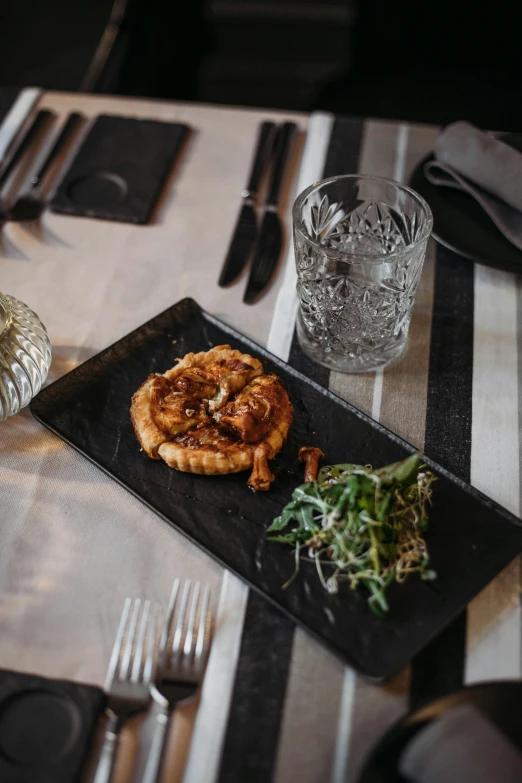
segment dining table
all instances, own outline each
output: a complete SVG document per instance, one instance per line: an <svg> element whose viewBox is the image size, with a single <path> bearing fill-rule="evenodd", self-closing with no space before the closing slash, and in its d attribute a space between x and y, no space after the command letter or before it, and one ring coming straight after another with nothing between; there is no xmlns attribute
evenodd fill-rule
<svg viewBox="0 0 522 783"><path fill-rule="evenodd" d="M295 335L296 297L291 225L292 202L299 191L324 176L355 172L387 177L407 184L416 165L432 150L438 127L369 118L348 118L350 133L335 150L328 142L339 119L325 112L303 113L77 93L43 92L38 105L64 117L77 110L89 117L112 114L186 123L191 131L147 226L45 212L38 223L5 223L0 234L0 290L21 300L37 312L49 332L53 357L47 383L52 382L179 300L190 296L207 310L356 407L518 516L520 512L520 405L522 390L522 288L517 275L475 264L430 239L412 316L408 346L402 357L383 371L347 375L317 366L301 352ZM199 699L181 706L172 723L164 780L195 783L356 783L370 750L396 721L423 701L476 682L522 678L521 572L518 557L394 678L382 684L366 680L278 610L36 420L27 408L0 424L0 668L102 686L125 596L145 596L165 606L175 576L208 583L212 591L213 643ZM282 209L286 248L268 293L254 305L243 304L244 278L226 289L217 284L238 211L261 121L295 121L299 131L290 162ZM140 717L124 728L116 780L127 781Z"/></svg>

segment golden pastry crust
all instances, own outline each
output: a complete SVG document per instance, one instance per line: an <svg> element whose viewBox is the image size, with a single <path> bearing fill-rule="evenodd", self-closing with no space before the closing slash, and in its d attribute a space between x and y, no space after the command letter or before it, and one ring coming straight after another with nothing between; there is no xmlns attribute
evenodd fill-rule
<svg viewBox="0 0 522 783"><path fill-rule="evenodd" d="M160 445L170 438L187 431L207 418L207 413L202 401L176 391L163 375L150 375L133 396L130 412L135 433L142 448L152 459L159 459L157 452Z"/></svg>
<svg viewBox="0 0 522 783"><path fill-rule="evenodd" d="M215 421L211 420L199 428L193 429L169 442L164 443L159 449L159 455L171 467L184 472L211 475L220 475L239 472L251 468L253 461L253 446L231 437L229 433Z"/></svg>
<svg viewBox="0 0 522 783"><path fill-rule="evenodd" d="M140 444L150 457L163 460L171 467L184 472L211 475L234 473L254 468L249 484L256 489L268 489L274 478L268 467L268 461L278 453L286 439L293 416L293 409L282 381L275 374L262 374L262 362L227 346L218 346L210 351L187 355L163 375L151 375L132 397L131 419Z"/></svg>

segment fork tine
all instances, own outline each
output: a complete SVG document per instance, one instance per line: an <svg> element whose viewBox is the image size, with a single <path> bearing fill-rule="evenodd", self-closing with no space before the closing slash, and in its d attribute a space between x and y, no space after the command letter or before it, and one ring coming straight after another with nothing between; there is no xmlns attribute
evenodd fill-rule
<svg viewBox="0 0 522 783"><path fill-rule="evenodd" d="M166 661L167 648L168 640L171 630L180 583L180 579L176 578L173 583L167 610L167 615L160 642L159 651L159 665L163 666Z"/></svg>
<svg viewBox="0 0 522 783"><path fill-rule="evenodd" d="M198 631L194 657L194 669L198 673L205 661L206 655L208 651L209 641L209 630L210 618L209 611L210 589L209 585L205 585L202 598L200 610Z"/></svg>
<svg viewBox="0 0 522 783"><path fill-rule="evenodd" d="M189 579L187 580L184 585L176 628L173 641L171 653L173 659L174 665L176 665L181 651L186 609L191 584Z"/></svg>
<svg viewBox="0 0 522 783"><path fill-rule="evenodd" d="M109 690L114 679L124 640L125 630L127 624L131 603L131 598L127 597L125 600L116 637L111 655L105 683L105 689Z"/></svg>
<svg viewBox="0 0 522 783"><path fill-rule="evenodd" d="M154 667L155 653L158 618L158 610L156 606L154 606L151 615L148 632L147 645L147 653L143 669L142 682L147 685L151 683L154 673Z"/></svg>
<svg viewBox="0 0 522 783"><path fill-rule="evenodd" d="M141 668L146 634L150 607L150 601L146 600L143 605L139 630L135 649L131 675L131 682L135 683L139 681Z"/></svg>
<svg viewBox="0 0 522 783"><path fill-rule="evenodd" d="M201 588L201 584L199 581L195 583L190 607L184 646L183 651L183 668L190 668L190 659L193 650L194 634L194 629L200 590Z"/></svg>
<svg viewBox="0 0 522 783"><path fill-rule="evenodd" d="M141 599L135 599L130 622L127 634L126 644L121 663L119 674L120 679L127 679L130 666L131 658L134 645L134 638L136 630L139 612L141 604Z"/></svg>

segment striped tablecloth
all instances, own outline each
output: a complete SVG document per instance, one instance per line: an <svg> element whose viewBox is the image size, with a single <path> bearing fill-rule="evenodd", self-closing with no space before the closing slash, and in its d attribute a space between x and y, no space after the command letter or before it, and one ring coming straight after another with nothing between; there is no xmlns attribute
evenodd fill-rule
<svg viewBox="0 0 522 783"><path fill-rule="evenodd" d="M473 682L521 676L520 564L518 558L447 628L390 683L379 687L363 680L256 595L237 586L233 602L237 611L231 701L217 777L218 783L253 782L348 783L356 781L366 754L390 726L413 705ZM383 371L362 375L345 375L327 370L313 363L301 352L295 336L295 273L290 253L274 313L267 347L290 364L376 419L513 512L519 514L519 349L520 287L516 276L473 265L432 241L415 302L407 351L400 361ZM322 177L356 172L390 177L406 184L414 167L429 150L438 132L435 128L316 115L311 119L297 190Z"/></svg>
<svg viewBox="0 0 522 783"><path fill-rule="evenodd" d="M41 102L64 117L68 111L127 114L188 123L195 131L152 226L139 227L46 214L41 227L6 225L0 247L0 289L30 303L48 325L55 352L50 376L54 379L187 294L304 372L375 418L513 512L519 514L519 324L522 300L517 277L472 264L431 243L414 308L407 351L401 360L383 372L351 376L328 372L304 358L295 339L295 274L291 247L275 286L255 308L241 305L242 285L224 291L215 285L234 222L260 119L295 119L307 133L295 193L325 175L359 171L407 182L414 167L432 147L438 129L390 122L301 115L51 92ZM214 587L215 636L199 708L187 710L177 736L182 751L192 737L184 776L181 763L165 779L192 783L354 783L369 749L410 705L471 682L521 676L520 565L515 561L392 682L382 687L366 683L320 645L175 532L92 465L34 422L27 411L0 425L0 666L102 684L123 596L141 594L165 602L174 575L202 578Z"/></svg>

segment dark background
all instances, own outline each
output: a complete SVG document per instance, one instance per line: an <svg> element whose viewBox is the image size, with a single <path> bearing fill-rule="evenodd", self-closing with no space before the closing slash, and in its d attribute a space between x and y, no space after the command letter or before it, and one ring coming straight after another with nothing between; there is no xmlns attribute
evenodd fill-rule
<svg viewBox="0 0 522 783"><path fill-rule="evenodd" d="M519 25L505 0L489 3L487 14L469 0L430 2L419 0L267 0L87 0L2 0L0 7L0 84L15 86L36 85L51 89L77 90L302 110L327 109L341 113L438 123L464 118L489 129L522 131L522 103ZM106 29L106 42L114 33L114 45L94 56Z"/></svg>

